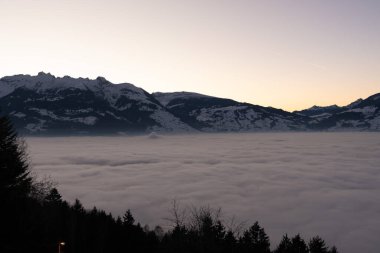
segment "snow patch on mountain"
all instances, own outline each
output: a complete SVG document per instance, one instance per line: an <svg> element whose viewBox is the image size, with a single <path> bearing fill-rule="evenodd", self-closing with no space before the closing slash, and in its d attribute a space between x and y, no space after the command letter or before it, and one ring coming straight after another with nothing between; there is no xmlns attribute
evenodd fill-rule
<svg viewBox="0 0 380 253"><path fill-rule="evenodd" d="M200 98L206 98L211 96L209 96L197 93L187 92L176 92L166 93L156 92L152 94L163 106L167 106L169 103L175 99L181 99Z"/></svg>
<svg viewBox="0 0 380 253"><path fill-rule="evenodd" d="M195 131L195 129L194 129L189 126L185 124L177 118L175 117L171 114L166 111L162 110L156 110L149 116L161 125L159 126L154 126L148 129L151 131L157 131L161 132L164 130L175 131L188 132Z"/></svg>
<svg viewBox="0 0 380 253"><path fill-rule="evenodd" d="M94 125L98 119L98 118L93 116L89 116L87 117L75 118L74 121L77 122L84 123L82 124L89 125Z"/></svg>
<svg viewBox="0 0 380 253"><path fill-rule="evenodd" d="M260 113L251 108L247 106L227 106L229 107L215 108L207 108L201 109L196 119L201 122L205 123L210 126L201 129L208 132L217 131L240 131L263 130L275 129L278 130L289 130L288 124L292 122L281 119L272 119L267 117L263 117L262 113Z"/></svg>
<svg viewBox="0 0 380 253"><path fill-rule="evenodd" d="M306 110L313 111L325 110L328 109L326 110L333 109L337 109L340 107L336 105L324 106L317 106L315 105L310 108Z"/></svg>
<svg viewBox="0 0 380 253"><path fill-rule="evenodd" d="M83 109L74 109L76 110L70 109L65 109L65 113L69 115L73 115L87 113L93 112L93 108L85 108Z"/></svg>
<svg viewBox="0 0 380 253"><path fill-rule="evenodd" d="M370 130L380 130L380 115L378 116L377 116L371 120L369 120L370 126Z"/></svg>
<svg viewBox="0 0 380 253"><path fill-rule="evenodd" d="M47 131L47 128L44 126L46 122L46 120L39 119L38 121L40 122L36 123L31 123L27 124L25 128L31 132L31 133L42 132Z"/></svg>
<svg viewBox="0 0 380 253"><path fill-rule="evenodd" d="M53 112L45 109L37 108L31 108L28 110L33 111L34 111L38 113L42 116L48 117L48 118L60 121L67 121L85 124L86 125L94 125L98 119L98 118L93 116L81 117L66 117L58 116ZM46 122L45 120L44 123Z"/></svg>
<svg viewBox="0 0 380 253"><path fill-rule="evenodd" d="M9 114L11 115L18 118L22 118L26 117L26 114L25 114L21 112L13 112Z"/></svg>
<svg viewBox="0 0 380 253"><path fill-rule="evenodd" d="M125 117L117 116L112 112L110 111L106 111L106 114L107 114L118 120L127 121L128 121ZM106 115L104 113L98 113L99 115L104 116Z"/></svg>
<svg viewBox="0 0 380 253"><path fill-rule="evenodd" d="M329 117L333 114L330 113L323 113L319 114L310 116L312 118L316 118L321 119Z"/></svg>
<svg viewBox="0 0 380 253"><path fill-rule="evenodd" d="M373 106L365 106L367 107L359 108L351 109L344 112L358 112L362 113L367 116L370 116L378 110L379 109Z"/></svg>

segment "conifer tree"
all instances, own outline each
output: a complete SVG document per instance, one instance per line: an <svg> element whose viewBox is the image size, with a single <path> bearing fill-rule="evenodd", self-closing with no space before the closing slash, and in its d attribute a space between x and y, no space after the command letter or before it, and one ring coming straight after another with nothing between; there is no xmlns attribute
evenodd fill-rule
<svg viewBox="0 0 380 253"><path fill-rule="evenodd" d="M285 253L290 252L291 246L292 243L287 234L285 234L282 239L281 241L274 252L275 253Z"/></svg>
<svg viewBox="0 0 380 253"><path fill-rule="evenodd" d="M311 239L309 243L309 247L310 253L328 253L328 248L323 240L318 236L316 236Z"/></svg>
<svg viewBox="0 0 380 253"><path fill-rule="evenodd" d="M75 201L73 207L72 207L74 211L78 213L78 214L82 214L85 213L85 210L82 204L79 199L75 199Z"/></svg>
<svg viewBox="0 0 380 253"><path fill-rule="evenodd" d="M51 189L49 194L46 197L45 201L49 202L50 203L60 203L62 202L62 198L60 194L56 188L52 188L54 189Z"/></svg>
<svg viewBox="0 0 380 253"><path fill-rule="evenodd" d="M126 226L132 226L134 224L135 220L133 217L131 212L129 208L125 213L123 217L123 224Z"/></svg>
<svg viewBox="0 0 380 253"><path fill-rule="evenodd" d="M298 233L297 235L292 238L291 241L291 251L289 252L300 253L308 253L309 251L308 247L305 242Z"/></svg>
<svg viewBox="0 0 380 253"><path fill-rule="evenodd" d="M25 197L30 193L32 181L30 174L27 153L26 155L25 146L15 131L12 124L8 118L3 115L0 119L0 196L5 197Z"/></svg>
<svg viewBox="0 0 380 253"><path fill-rule="evenodd" d="M270 245L269 238L265 232L264 229L259 226L258 222L255 222L248 230L244 232L243 236L241 239L242 246L244 252L249 252L266 253L270 253Z"/></svg>
<svg viewBox="0 0 380 253"><path fill-rule="evenodd" d="M32 178L30 174L27 153L26 155L25 146L15 131L11 122L6 116L0 116L0 198L1 202L0 215L0 222L1 226L0 233L0 252L20 252L26 250L27 244L33 240L33 236L37 234L38 228L36 224L37 219L32 218L29 210L30 202L28 198L31 192L32 184ZM18 242L23 240L24 244Z"/></svg>

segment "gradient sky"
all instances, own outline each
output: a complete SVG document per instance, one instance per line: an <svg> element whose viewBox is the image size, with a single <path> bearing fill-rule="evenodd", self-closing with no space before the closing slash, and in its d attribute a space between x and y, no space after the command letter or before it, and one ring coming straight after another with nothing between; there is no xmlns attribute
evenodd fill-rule
<svg viewBox="0 0 380 253"><path fill-rule="evenodd" d="M36 74L40 71L50 72L56 76L91 77L103 76L113 82L130 82L149 91L191 91L289 110L302 109L314 105L347 104L360 97L364 98L380 91L380 1L376 0L276 0L255 1L251 0L194 0L190 1L172 0L141 0L137 1L115 0L0 0L0 76L18 74Z"/></svg>

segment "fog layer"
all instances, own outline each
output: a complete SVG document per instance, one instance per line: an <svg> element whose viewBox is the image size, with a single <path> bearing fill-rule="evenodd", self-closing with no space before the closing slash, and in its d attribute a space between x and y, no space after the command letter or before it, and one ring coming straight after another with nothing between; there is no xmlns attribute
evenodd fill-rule
<svg viewBox="0 0 380 253"><path fill-rule="evenodd" d="M153 139L144 136L136 137L81 137L59 138L27 138L34 171L41 175L48 175L58 183L58 188L65 199L72 202L75 198L79 198L86 208L99 207L120 216L128 207L141 223L165 225L173 199L177 200L183 205L222 207L226 221L233 216L249 225L258 220L272 239L272 243L277 243L283 234L293 235L299 233L306 238L318 234L330 244L335 244L341 252L349 253L360 252L378 252L380 245L379 237L380 231L380 133L256 133L254 134L222 134L174 136L162 136Z"/></svg>

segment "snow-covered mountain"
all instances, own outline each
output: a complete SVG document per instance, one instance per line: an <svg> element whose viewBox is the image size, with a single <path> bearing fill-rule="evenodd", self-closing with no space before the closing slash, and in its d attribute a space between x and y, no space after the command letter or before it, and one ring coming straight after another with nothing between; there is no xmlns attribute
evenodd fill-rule
<svg viewBox="0 0 380 253"><path fill-rule="evenodd" d="M208 96L195 93L181 92L176 92L172 93L153 93L152 95L159 101L174 115L192 127L205 132L228 131L253 131L257 130L264 131L273 130L277 131L298 130L306 130L306 125L308 118L306 117L272 108L237 102L233 100Z"/></svg>
<svg viewBox="0 0 380 253"><path fill-rule="evenodd" d="M313 130L319 130L340 131L344 130L355 131L380 131L380 93L368 97L367 99L359 99L352 103L346 106L338 107L332 111L328 109L323 113L319 114L315 114L310 117L312 118L309 122L309 128Z"/></svg>
<svg viewBox="0 0 380 253"><path fill-rule="evenodd" d="M311 107L310 108L299 111L294 111L294 113L305 116L313 117L318 116L327 116L335 113L339 111L342 108L336 105L326 106L316 106L316 105Z"/></svg>
<svg viewBox="0 0 380 253"><path fill-rule="evenodd" d="M137 133L157 131L173 132L268 131L298 131L321 130L325 131L352 130L369 130L380 131L380 93L363 100L360 99L346 106L313 107L308 109L291 113L278 109L243 103L228 99L187 92L159 93L150 94L144 90L128 83L114 84L101 77L93 80L85 78L58 77L41 72L37 76L23 75L8 76L0 79L0 113L9 115L19 131L28 134L42 134L46 135L63 134L96 134Z"/></svg>
<svg viewBox="0 0 380 253"><path fill-rule="evenodd" d="M28 134L85 134L147 132L154 131L164 131L185 132L196 131L170 113L151 95L142 89L128 83L118 84L113 84L101 77L94 80L80 78L76 79L67 76L60 78L41 72L37 76L19 75L0 78L0 106L3 114L9 114L17 128Z"/></svg>

